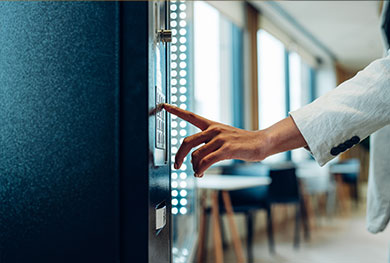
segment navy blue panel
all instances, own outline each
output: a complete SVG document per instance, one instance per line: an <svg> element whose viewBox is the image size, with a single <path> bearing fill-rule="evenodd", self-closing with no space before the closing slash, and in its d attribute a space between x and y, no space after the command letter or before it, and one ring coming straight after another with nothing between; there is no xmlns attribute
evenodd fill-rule
<svg viewBox="0 0 390 263"><path fill-rule="evenodd" d="M0 2L0 219L0 262L115 262L118 256L118 167L117 163L118 87L118 3L96 2Z"/></svg>
<svg viewBox="0 0 390 263"><path fill-rule="evenodd" d="M152 151L149 151L149 137L154 138L155 129L149 129L149 106L148 95L154 89L149 89L149 78L148 69L149 65L148 54L149 39L148 34L148 15L149 7L147 1L135 1L133 2L121 2L121 49L121 94L120 98L122 107L120 116L121 122L120 130L121 136L120 164L122 177L121 184L121 262L148 262L149 222L149 158L152 159Z"/></svg>

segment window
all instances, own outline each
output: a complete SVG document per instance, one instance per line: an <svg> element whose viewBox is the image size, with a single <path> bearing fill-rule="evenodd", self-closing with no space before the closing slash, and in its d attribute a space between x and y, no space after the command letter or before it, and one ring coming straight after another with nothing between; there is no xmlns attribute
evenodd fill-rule
<svg viewBox="0 0 390 263"><path fill-rule="evenodd" d="M264 30L258 30L258 55L259 95L258 102L259 100L259 128L262 129L266 128L278 121L286 117L287 108L286 107L286 90L285 67L285 49L283 43ZM282 161L286 159L286 153L281 153L270 157L265 161Z"/></svg>
<svg viewBox="0 0 390 263"><path fill-rule="evenodd" d="M294 111L311 102L311 89L310 72L311 68L306 64L303 61L299 55L295 52L290 52L288 62L289 60L289 96L290 100L289 107L290 105L289 111ZM291 159L296 162L302 161L309 158L309 153L305 150L301 148L291 151Z"/></svg>
<svg viewBox="0 0 390 263"><path fill-rule="evenodd" d="M259 128L263 129L268 127L288 116L288 112L296 110L312 101L313 99L313 74L314 70L304 62L299 54L295 52L287 50L283 43L265 30L261 29L258 32L258 50L259 100ZM286 160L301 161L309 158L309 154L303 149L298 149L287 153L281 153L270 157L265 161L272 162L284 161Z"/></svg>
<svg viewBox="0 0 390 263"><path fill-rule="evenodd" d="M195 108L197 113L207 118L230 125L236 124L235 118L241 118L234 115L234 103L233 89L242 89L240 81L239 81L241 72L238 70L234 70L234 65L241 63L235 59L234 52L241 52L241 48L239 40L242 36L238 27L220 13L217 9L202 1L194 1L194 86Z"/></svg>

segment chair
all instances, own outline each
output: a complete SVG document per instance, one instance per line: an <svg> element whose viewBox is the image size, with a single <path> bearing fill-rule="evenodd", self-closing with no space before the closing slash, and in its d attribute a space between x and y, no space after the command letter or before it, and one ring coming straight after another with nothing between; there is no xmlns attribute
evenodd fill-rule
<svg viewBox="0 0 390 263"><path fill-rule="evenodd" d="M267 231L269 250L271 254L275 253L272 220L271 207L268 201L268 186L262 186L243 190L231 191L229 192L234 212L237 213L244 213L246 219L247 233L247 248L248 262L253 262L253 236L255 217L255 210L265 210L267 214ZM269 170L268 166L257 164L237 164L232 166L223 167L222 174L229 175L261 176L269 176ZM225 212L224 210L220 212Z"/></svg>
<svg viewBox="0 0 390 263"><path fill-rule="evenodd" d="M309 223L311 222L310 218L314 213L318 216L320 213L320 207L323 215L329 215L334 211L336 199L336 187L334 179L329 172L329 166L321 167L313 160L300 161L302 162L297 163L297 168L296 172L302 187L301 195L303 196L305 202L308 219Z"/></svg>
<svg viewBox="0 0 390 263"><path fill-rule="evenodd" d="M269 186L254 187L250 189L231 191L229 192L234 212L237 213L244 213L246 218L247 236L247 252L248 262L253 262L253 234L255 219L255 211L260 210L265 210L267 214L267 234L270 254L275 254L275 248L273 232L272 217L272 213L271 206L277 204L295 204L297 208L296 215L294 242L295 247L299 247L300 222L304 223L305 237L308 238L309 234L306 211L301 196L298 181L295 172L295 167L290 163L285 164L272 167L261 164L243 164L241 163L230 166L223 167L221 173L225 175L265 176L271 177L272 181ZM225 243L223 222L221 222L221 230L224 243L224 247L226 247ZM226 213L222 204L222 199L220 196L220 213ZM206 210L206 214L210 214L210 210Z"/></svg>
<svg viewBox="0 0 390 263"><path fill-rule="evenodd" d="M230 191L229 193L233 208L235 213L244 213L246 218L247 230L247 254L248 262L253 262L253 246L254 214L255 210L265 210L267 214L267 229L270 253L274 253L274 242L272 228L271 210L267 199L268 197L268 186L262 186L243 190ZM260 164L249 164L237 163L233 165L222 167L222 174L227 175L261 176L268 176L269 172L268 167ZM211 209L205 209L205 236L207 236L209 222L209 214L211 213ZM223 221L221 220L220 224L223 243L223 247L226 248L226 238L225 238ZM222 197L219 195L219 203L220 213L222 214L226 212L222 203ZM203 245L203 247L207 247L207 237ZM203 258L206 255L202 254Z"/></svg>
<svg viewBox="0 0 390 263"><path fill-rule="evenodd" d="M360 171L360 161L355 158L345 160L335 163L330 166L330 173L334 174L338 180L339 183L345 184L349 186L350 190L351 197L355 202L355 206L358 206L359 199L358 182ZM344 194L342 194L341 199L344 199ZM341 187L341 185L338 186Z"/></svg>
<svg viewBox="0 0 390 263"><path fill-rule="evenodd" d="M270 177L272 181L269 186L268 193L268 201L271 207L276 204L293 204L296 206L295 221L294 248L298 248L300 243L300 226L302 222L304 229L304 235L307 240L310 236L306 209L301 193L299 184L298 179L296 175L296 169L294 163L285 163L283 164L279 164L270 168Z"/></svg>

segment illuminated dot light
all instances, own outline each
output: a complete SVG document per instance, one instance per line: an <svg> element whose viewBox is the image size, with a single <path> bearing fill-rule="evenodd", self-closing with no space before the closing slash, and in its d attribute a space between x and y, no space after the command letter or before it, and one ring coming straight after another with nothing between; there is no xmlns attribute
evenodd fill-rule
<svg viewBox="0 0 390 263"><path fill-rule="evenodd" d="M180 93L182 93L182 94L187 92L187 89L185 87L181 87L180 89ZM176 90L175 94L177 92L177 88Z"/></svg>
<svg viewBox="0 0 390 263"><path fill-rule="evenodd" d="M186 21L187 15L187 6L184 0L177 1L173 0L170 5L171 14L170 15L171 20L170 24L172 32L171 53L171 103L183 109L187 109L189 100L187 87L188 83L187 56L187 45L189 34ZM178 119L175 115L171 115L171 149L172 171L171 175L172 215L184 215L188 213L188 185L188 181L191 167L188 163L189 159L185 158L179 170L174 169L173 165L178 148L188 134L187 130L189 126L185 121ZM176 252L178 255L174 257L174 262L187 262L188 251L181 250Z"/></svg>
<svg viewBox="0 0 390 263"><path fill-rule="evenodd" d="M186 136L187 135L187 131L183 129L181 130L179 131L181 132L179 132L181 136Z"/></svg>
<svg viewBox="0 0 390 263"><path fill-rule="evenodd" d="M177 147L172 147L172 153L175 154L176 154L178 150Z"/></svg>
<svg viewBox="0 0 390 263"><path fill-rule="evenodd" d="M183 53L179 55L180 60L185 60L187 58L186 54Z"/></svg>
<svg viewBox="0 0 390 263"><path fill-rule="evenodd" d="M187 178L187 174L185 172L181 172L180 174L180 178L184 180L185 179Z"/></svg>
<svg viewBox="0 0 390 263"><path fill-rule="evenodd" d="M185 206L187 203L187 199L183 198L180 200L180 204L183 206ZM176 200L177 202L177 199L173 199Z"/></svg>

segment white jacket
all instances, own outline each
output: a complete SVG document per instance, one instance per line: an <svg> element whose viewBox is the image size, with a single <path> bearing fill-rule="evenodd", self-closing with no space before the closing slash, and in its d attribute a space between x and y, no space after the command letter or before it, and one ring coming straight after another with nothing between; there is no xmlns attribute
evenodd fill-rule
<svg viewBox="0 0 390 263"><path fill-rule="evenodd" d="M390 51L384 58L376 60L351 79L341 84L335 89L316 100L312 103L296 111L290 113L296 124L306 141L311 152L318 163L322 166L340 153L345 151L375 132L371 137L369 186L368 184L367 229L374 233L384 230L390 218L390 125L390 79ZM386 0L382 16L382 22L389 5ZM384 46L388 51L388 41Z"/></svg>

